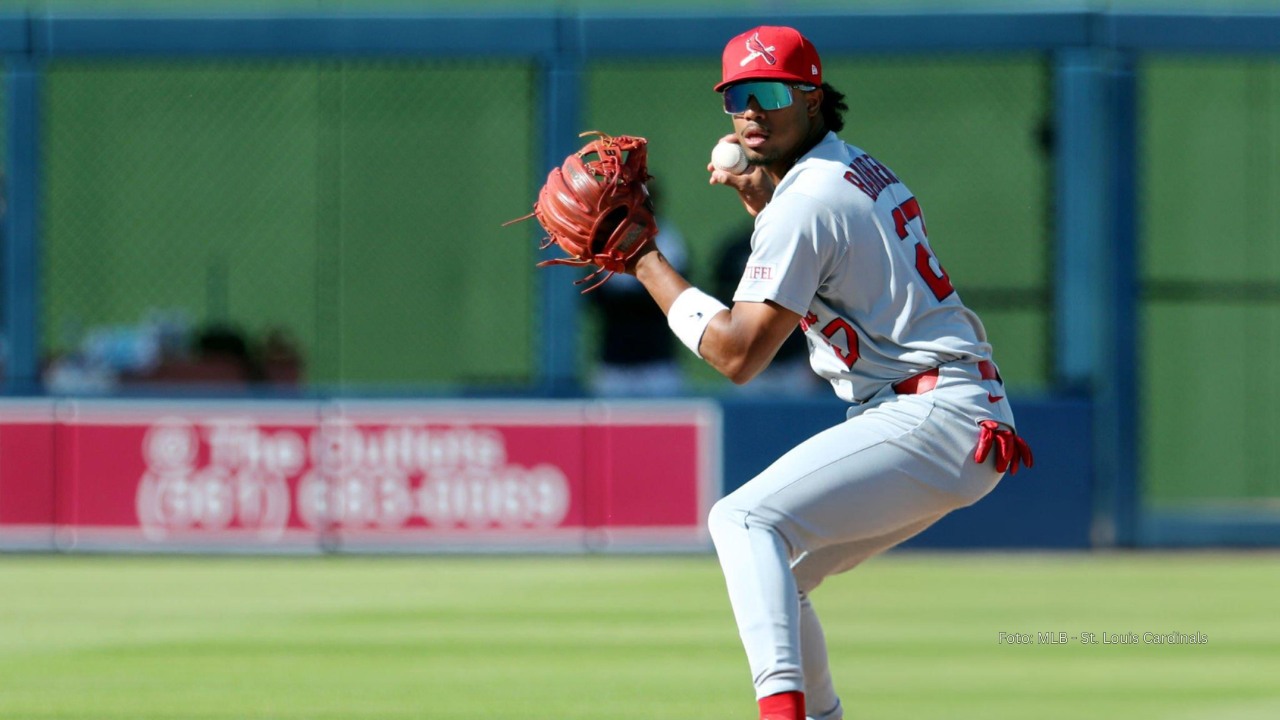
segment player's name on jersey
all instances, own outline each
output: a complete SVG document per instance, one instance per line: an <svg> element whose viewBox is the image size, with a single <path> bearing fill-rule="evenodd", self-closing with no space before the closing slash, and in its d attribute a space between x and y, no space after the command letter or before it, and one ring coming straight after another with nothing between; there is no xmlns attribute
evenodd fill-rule
<svg viewBox="0 0 1280 720"><path fill-rule="evenodd" d="M1207 634L1199 631L1189 633L1179 632L1156 632L1152 631L1136 632L1079 632L1073 633L1060 631L1012 632L997 632L997 643L1001 645L1068 645L1073 644L1090 645L1203 645L1209 642Z"/></svg>
<svg viewBox="0 0 1280 720"><path fill-rule="evenodd" d="M862 191L874 202L886 187L900 182L896 175L885 166L867 154L862 154L849 164L850 170L843 175L846 180Z"/></svg>

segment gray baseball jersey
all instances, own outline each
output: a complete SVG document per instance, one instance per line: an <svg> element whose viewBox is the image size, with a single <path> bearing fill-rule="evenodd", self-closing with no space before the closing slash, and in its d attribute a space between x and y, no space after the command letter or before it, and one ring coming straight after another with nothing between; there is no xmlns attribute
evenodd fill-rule
<svg viewBox="0 0 1280 720"><path fill-rule="evenodd" d="M845 401L864 402L887 384L952 361L988 360L992 352L979 318L963 305L930 249L919 203L891 171L866 153L830 133L785 175L765 209L757 215L751 255L733 300L762 302L769 299L802 316L801 325L809 340L812 367Z"/></svg>

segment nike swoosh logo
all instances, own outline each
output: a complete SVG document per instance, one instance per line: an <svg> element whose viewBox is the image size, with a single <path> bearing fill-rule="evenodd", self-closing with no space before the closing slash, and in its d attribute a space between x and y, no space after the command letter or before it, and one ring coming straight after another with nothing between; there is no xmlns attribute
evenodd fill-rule
<svg viewBox="0 0 1280 720"><path fill-rule="evenodd" d="M987 397L988 401L993 404L1003 399L1005 396L999 396L989 393L988 392Z"/></svg>

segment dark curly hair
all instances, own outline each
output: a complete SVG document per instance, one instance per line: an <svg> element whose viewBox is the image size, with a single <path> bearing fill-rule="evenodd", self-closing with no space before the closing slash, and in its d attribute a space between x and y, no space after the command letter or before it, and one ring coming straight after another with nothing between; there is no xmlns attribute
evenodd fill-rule
<svg viewBox="0 0 1280 720"><path fill-rule="evenodd" d="M827 130L839 133L845 125L843 114L849 109L845 101L845 95L837 90L828 83L824 82L821 87L824 93L821 109L824 124Z"/></svg>

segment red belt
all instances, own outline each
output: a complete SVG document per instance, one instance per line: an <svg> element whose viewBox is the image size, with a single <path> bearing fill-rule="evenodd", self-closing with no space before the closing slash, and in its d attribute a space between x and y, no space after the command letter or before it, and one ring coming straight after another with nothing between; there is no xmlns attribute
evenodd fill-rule
<svg viewBox="0 0 1280 720"><path fill-rule="evenodd" d="M938 384L939 371L936 367L910 377L893 385L894 391L899 394L921 394L929 392ZM994 363L983 359L978 364L980 375L983 380L993 380L1002 381Z"/></svg>

